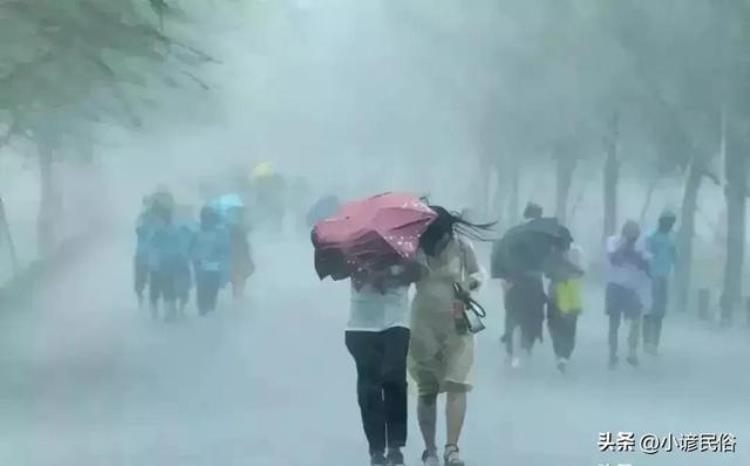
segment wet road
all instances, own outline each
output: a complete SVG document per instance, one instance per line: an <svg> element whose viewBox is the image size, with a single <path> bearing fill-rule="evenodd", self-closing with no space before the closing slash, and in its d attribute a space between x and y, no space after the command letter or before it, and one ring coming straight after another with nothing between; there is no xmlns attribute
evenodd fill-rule
<svg viewBox="0 0 750 466"><path fill-rule="evenodd" d="M305 243L266 240L257 245L259 268L247 306L235 310L228 302L211 318L198 318L193 311L187 320L173 325L155 323L135 308L130 291L130 262L125 242L114 241L97 249L38 291L33 302L23 309L4 310L0 348L0 465L27 466L332 466L368 465L354 392L354 367L342 341L348 301L347 284L318 283L312 272L310 251ZM538 349L531 364L516 373L505 367L498 340L502 323L498 287L491 283L482 293L487 309L499 311L488 318L488 330L479 336L476 387L470 396L469 414L462 447L468 466L512 466L627 464L635 466L738 466L750 464L750 370L750 336L740 330L720 332L678 319L666 321L663 353L659 360L646 360L639 370L624 367L613 373L605 368L605 321L600 309L601 296L592 289L581 323L578 346L568 375L555 372L548 340ZM731 433L737 436L736 454L662 453L655 455L610 453L602 456L596 444L600 431L644 434ZM417 465L422 443L412 415L407 463Z"/></svg>

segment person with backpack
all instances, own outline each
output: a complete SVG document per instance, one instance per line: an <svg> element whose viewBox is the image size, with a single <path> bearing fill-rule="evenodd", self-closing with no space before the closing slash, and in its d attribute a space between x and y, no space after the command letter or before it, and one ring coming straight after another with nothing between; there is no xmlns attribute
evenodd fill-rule
<svg viewBox="0 0 750 466"><path fill-rule="evenodd" d="M564 373L575 346L577 320L583 308L580 279L584 274L581 249L573 243L573 239L568 229L562 226L560 240L554 244L545 272L549 280L547 311L547 323L559 371Z"/></svg>

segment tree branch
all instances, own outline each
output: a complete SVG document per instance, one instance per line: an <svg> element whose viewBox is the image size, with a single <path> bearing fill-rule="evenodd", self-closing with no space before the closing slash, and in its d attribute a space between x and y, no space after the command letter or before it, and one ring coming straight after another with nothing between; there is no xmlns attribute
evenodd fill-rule
<svg viewBox="0 0 750 466"><path fill-rule="evenodd" d="M194 81L195 82L204 90L209 90L212 88L206 82L197 77L193 74L189 72L185 71L182 71L182 75L183 74Z"/></svg>

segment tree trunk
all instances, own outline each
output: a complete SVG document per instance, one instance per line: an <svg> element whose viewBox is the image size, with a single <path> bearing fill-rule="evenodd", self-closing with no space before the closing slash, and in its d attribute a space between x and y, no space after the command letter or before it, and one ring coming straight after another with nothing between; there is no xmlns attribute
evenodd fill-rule
<svg viewBox="0 0 750 466"><path fill-rule="evenodd" d="M640 224L643 225L646 219L646 216L650 207L654 192L658 183L658 178L655 178L649 185L647 190L646 197L642 206L642 207L639 219Z"/></svg>
<svg viewBox="0 0 750 466"><path fill-rule="evenodd" d="M37 237L39 254L41 258L48 257L54 249L57 240L56 223L61 205L61 201L55 180L53 161L53 152L51 146L40 142L38 149L38 156L40 175L40 204L37 222Z"/></svg>
<svg viewBox="0 0 750 466"><path fill-rule="evenodd" d="M507 186L506 179L508 175L502 160L496 159L490 171L490 176L494 176L494 190L492 193L492 197L490 200L490 209L486 218L493 217L502 224L505 215L504 208L505 202L507 198Z"/></svg>
<svg viewBox="0 0 750 466"><path fill-rule="evenodd" d="M558 153L556 157L556 202L555 215L563 225L567 222L568 202L572 180L576 165L576 159L572 157L572 154L566 152L564 153Z"/></svg>
<svg viewBox="0 0 750 466"><path fill-rule="evenodd" d="M492 162L488 154L483 153L480 157L479 164L479 173L478 194L479 198L478 206L479 212L482 217L487 217L491 212L492 205L491 198L492 179L494 172Z"/></svg>
<svg viewBox="0 0 750 466"><path fill-rule="evenodd" d="M0 233L7 244L11 265L12 276L15 277L18 275L20 268L14 243L5 211L3 199L0 196Z"/></svg>
<svg viewBox="0 0 750 466"><path fill-rule="evenodd" d="M509 176L510 192L508 206L508 226L517 224L520 219L520 209L519 205L520 197L520 183L521 171L520 162L517 157L513 157L509 165L510 167Z"/></svg>
<svg viewBox="0 0 750 466"><path fill-rule="evenodd" d="M742 284L745 238L745 220L747 188L746 177L746 164L744 147L737 147L736 138L728 145L728 149L725 153L725 177L726 181L725 194L727 206L727 229L726 254L721 301L721 322L726 325L732 323L734 311L742 303Z"/></svg>
<svg viewBox="0 0 750 466"><path fill-rule="evenodd" d="M694 161L689 168L683 196L680 218L680 229L678 235L678 264L675 279L675 296L677 309L681 312L686 311L689 301L691 282L692 254L692 244L695 228L695 220L699 190L703 174L703 166Z"/></svg>
<svg viewBox="0 0 750 466"><path fill-rule="evenodd" d="M609 132L607 144L607 152L604 167L603 185L604 207L603 238L605 239L615 234L617 227L617 187L619 176L619 163L617 157L617 148L619 128L619 116L616 112L609 121Z"/></svg>

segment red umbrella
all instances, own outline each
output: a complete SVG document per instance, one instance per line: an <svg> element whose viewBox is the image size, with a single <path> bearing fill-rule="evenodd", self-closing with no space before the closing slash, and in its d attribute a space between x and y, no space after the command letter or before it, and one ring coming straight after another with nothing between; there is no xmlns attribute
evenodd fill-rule
<svg viewBox="0 0 750 466"><path fill-rule="evenodd" d="M336 280L347 278L354 272L365 269L392 265L404 260L413 259L418 248L419 238L437 215L414 195L403 193L384 193L370 198L345 204L334 217L319 222L313 230L312 239L315 249L315 267L320 279L330 276Z"/></svg>

